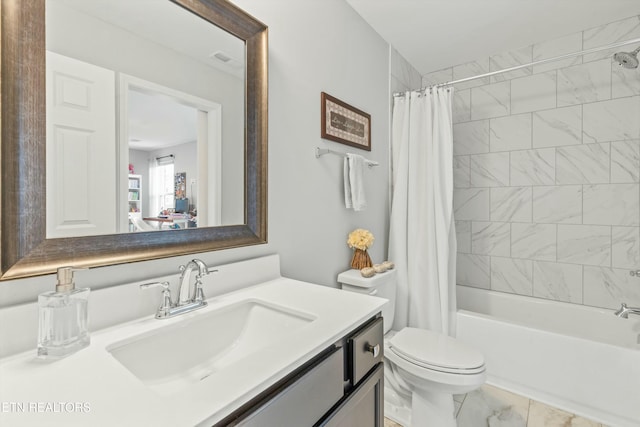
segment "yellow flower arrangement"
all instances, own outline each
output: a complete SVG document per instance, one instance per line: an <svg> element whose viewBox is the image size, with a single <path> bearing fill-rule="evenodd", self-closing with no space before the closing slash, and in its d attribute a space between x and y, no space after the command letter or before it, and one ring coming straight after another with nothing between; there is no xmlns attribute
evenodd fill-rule
<svg viewBox="0 0 640 427"><path fill-rule="evenodd" d="M375 239L373 235L370 231L363 229L356 229L349 234L347 242L348 246L351 248L359 249L365 251L372 246Z"/></svg>

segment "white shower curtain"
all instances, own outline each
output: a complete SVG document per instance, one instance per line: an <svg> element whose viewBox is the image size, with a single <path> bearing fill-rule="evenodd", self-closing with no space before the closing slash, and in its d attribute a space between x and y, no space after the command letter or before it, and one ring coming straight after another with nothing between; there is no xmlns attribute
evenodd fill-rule
<svg viewBox="0 0 640 427"><path fill-rule="evenodd" d="M392 133L392 181L393 189L389 244L389 258L395 262L398 272L398 284L395 317L393 329L398 330L407 326L428 329L451 335L455 335L455 313L456 307L455 290L456 240L453 213L453 157L451 88L434 88L429 90L417 92L408 92L402 97L394 97Z"/></svg>

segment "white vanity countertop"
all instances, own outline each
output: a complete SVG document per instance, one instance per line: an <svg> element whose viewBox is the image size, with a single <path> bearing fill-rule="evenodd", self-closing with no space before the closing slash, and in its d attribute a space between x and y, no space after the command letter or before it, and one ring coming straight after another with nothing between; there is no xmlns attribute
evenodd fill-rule
<svg viewBox="0 0 640 427"><path fill-rule="evenodd" d="M0 359L0 425L15 426L45 425L50 426L141 426L145 425L164 426L212 425L341 338L355 327L381 310L386 300L285 278L280 278L258 285L208 299L209 306L200 310L165 320L146 317L92 333L91 345L75 354L54 362L43 361L35 357L35 350ZM175 394L163 395L149 388L123 366L107 351L107 347L124 339L161 328L248 298L257 299L270 303L287 306L318 316L315 320L288 334L286 342L246 357L242 364L243 376L222 370Z"/></svg>

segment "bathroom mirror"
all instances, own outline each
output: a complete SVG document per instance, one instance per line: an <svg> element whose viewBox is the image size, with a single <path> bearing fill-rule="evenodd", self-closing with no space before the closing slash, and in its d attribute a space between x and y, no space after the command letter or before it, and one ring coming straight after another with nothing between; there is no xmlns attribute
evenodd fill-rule
<svg viewBox="0 0 640 427"><path fill-rule="evenodd" d="M47 238L75 237L146 231L171 231L180 228L243 224L244 220L244 79L245 45L243 41L170 1L144 0L45 0L47 169Z"/></svg>
<svg viewBox="0 0 640 427"><path fill-rule="evenodd" d="M146 260L233 247L265 243L267 235L266 200L267 170L267 27L226 0L170 0L175 4L236 37L244 43L244 134L238 143L243 145L242 209L244 218L238 224L192 228L163 232L153 231L58 238L47 238L46 219L46 145L45 0L2 0L1 47L2 72L1 79L2 130L1 161L2 172L1 259L1 280L52 273L60 265L100 266Z"/></svg>

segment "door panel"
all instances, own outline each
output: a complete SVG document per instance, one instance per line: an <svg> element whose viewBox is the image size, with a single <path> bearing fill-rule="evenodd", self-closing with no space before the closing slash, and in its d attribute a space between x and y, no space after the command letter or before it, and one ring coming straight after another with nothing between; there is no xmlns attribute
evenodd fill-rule
<svg viewBox="0 0 640 427"><path fill-rule="evenodd" d="M72 237L87 235L112 234L116 232L116 150L115 107L115 76L113 71L102 68L51 52L47 52L47 192L47 238Z"/></svg>

